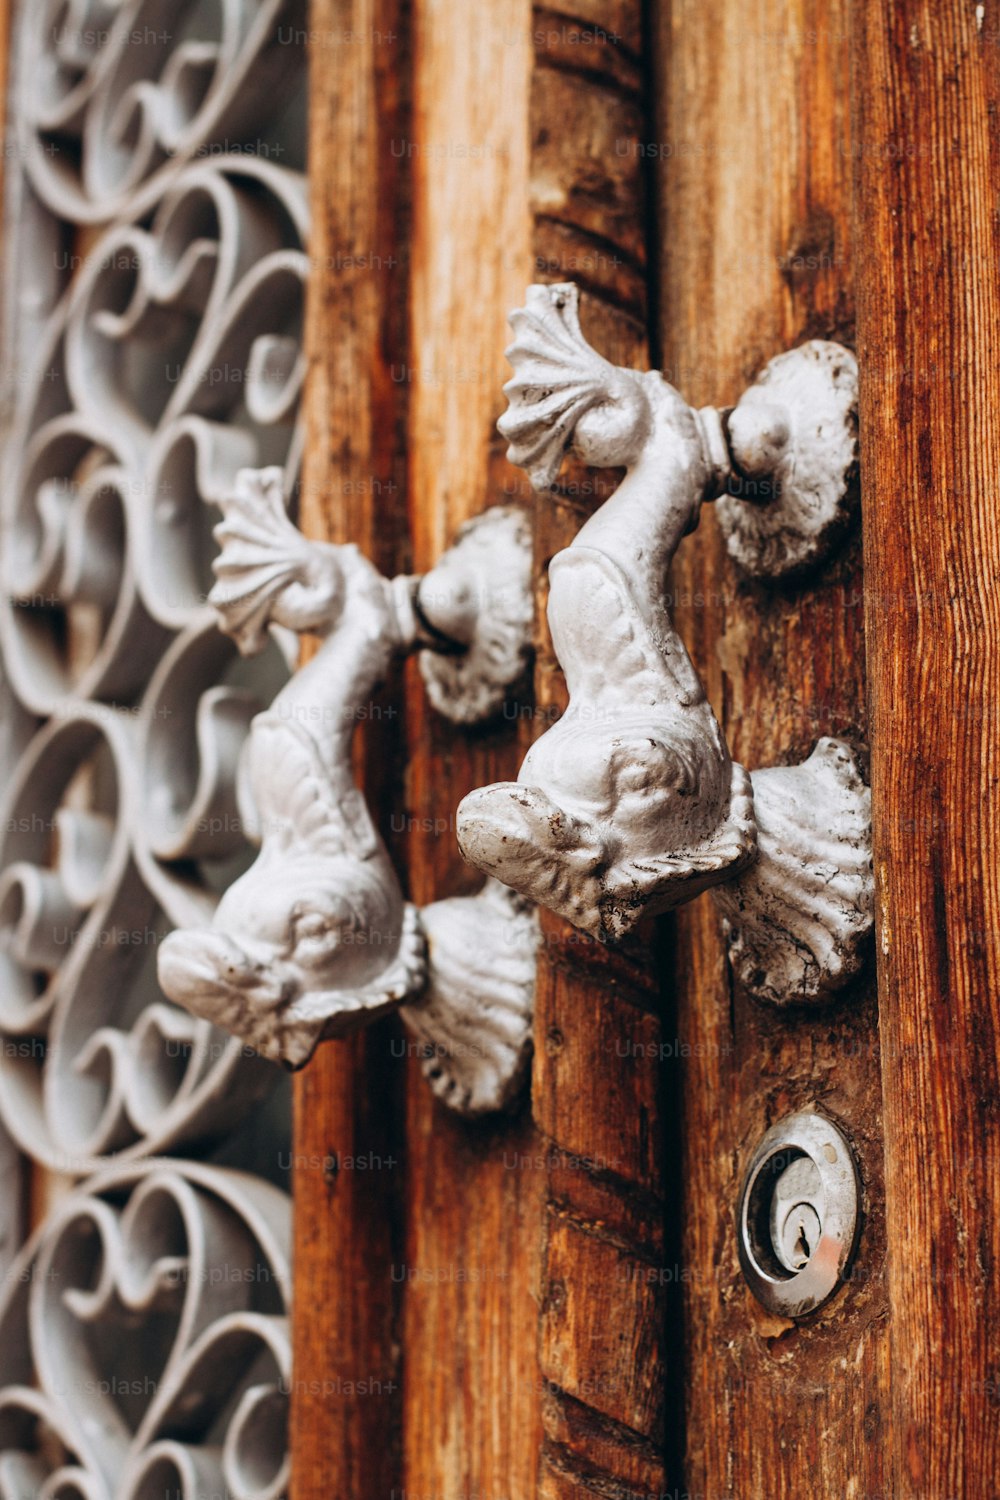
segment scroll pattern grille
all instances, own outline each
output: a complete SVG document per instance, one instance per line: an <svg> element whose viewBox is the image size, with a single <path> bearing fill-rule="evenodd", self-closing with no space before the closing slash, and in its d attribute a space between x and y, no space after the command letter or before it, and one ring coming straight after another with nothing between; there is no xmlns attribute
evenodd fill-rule
<svg viewBox="0 0 1000 1500"><path fill-rule="evenodd" d="M145 1163L104 1173L62 1201L14 1264L0 1316L0 1495L5 1500L261 1500L278 1500L288 1486L285 1422L290 1359L285 1310L290 1294L286 1197L267 1183L181 1162L171 1165Z"/></svg>
<svg viewBox="0 0 1000 1500"><path fill-rule="evenodd" d="M26 0L18 6L8 116L2 525L0 537L0 754L4 768L0 836L0 1122L30 1160L81 1183L51 1212L8 1275L0 1312L0 1498L276 1496L284 1491L283 1387L287 1374L287 1201L277 1187L209 1161L247 1161L235 1126L274 1089L275 1071L226 1036L169 1004L156 986L156 944L176 925L200 925L255 851L238 813L239 758L249 722L289 675L293 643L276 634L263 659L242 663L207 605L217 503L240 467L280 465L293 511L301 456L302 321L306 266L304 15L299 0Z"/></svg>

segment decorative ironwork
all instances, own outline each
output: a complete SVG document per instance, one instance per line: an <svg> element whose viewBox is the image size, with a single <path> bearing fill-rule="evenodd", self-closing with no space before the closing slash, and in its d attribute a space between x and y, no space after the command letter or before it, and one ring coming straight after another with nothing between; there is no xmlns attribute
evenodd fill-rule
<svg viewBox="0 0 1000 1500"><path fill-rule="evenodd" d="M290 8L270 4L219 7L218 34L199 33L211 6L23 7L16 112L25 168L14 197L32 200L16 242L18 279L30 285L53 280L45 244L68 285L32 339L22 317L7 364L21 373L6 427L0 637L12 712L43 723L8 776L0 849L0 1030L0 1113L24 1151L61 1170L80 1174L105 1157L174 1150L226 1129L271 1080L263 1065L219 1032L166 1002L155 983L155 948L170 927L206 921L225 887L253 857L236 798L239 754L249 724L288 674L293 641L272 640L261 663L243 664L207 604L219 502L243 465L277 465L292 504L300 460L299 404L307 206L295 123L282 163L280 123L303 84L301 51L278 40L276 20ZM55 250L76 222L111 221L80 262Z"/></svg>
<svg viewBox="0 0 1000 1500"><path fill-rule="evenodd" d="M756 997L777 1004L823 1001L859 970L873 923L870 796L851 746L827 737L803 764L749 773L734 761L663 599L667 571L678 544L698 524L702 504L729 495L730 542L737 559L768 577L784 576L823 557L845 522L856 443L856 361L846 348L818 340L775 358L733 411L693 410L660 374L614 367L588 344L580 328L575 285L531 286L525 307L514 312L508 411L499 421L512 458L541 490L553 484L567 450L594 466L626 468L623 483L550 564L548 615L554 649L565 672L570 699L566 714L529 748L517 781L479 788L464 799L458 813L458 839L469 861L603 941L621 939L639 923L711 888L722 911L737 977ZM759 517L746 525L737 516L741 505Z"/></svg>
<svg viewBox="0 0 1000 1500"><path fill-rule="evenodd" d="M238 0L219 6L157 0L26 0L16 8L6 176L0 600L0 759L4 768L0 842L0 1123L31 1161L85 1182L62 1197L7 1274L0 1316L0 1496L280 1495L286 1486L282 1382L287 1378L287 1198L268 1182L191 1163L144 1158L206 1149L221 1140L280 1077L250 1050L166 1000L155 977L159 941L176 926L203 923L254 854L237 799L241 750L250 721L289 677L296 640L278 630L252 664L218 630L208 599L219 501L243 466L276 467L293 515L301 454L302 315L307 263L304 24L301 0Z"/></svg>
<svg viewBox="0 0 1000 1500"><path fill-rule="evenodd" d="M275 1500L286 1492L288 1466L284 1438L291 1377L286 1309L290 1295L288 1199L281 1191L244 1175L192 1164L158 1162L111 1169L64 1198L10 1268L0 1310L0 1497L4 1500L46 1496L68 1500L149 1500L153 1495Z"/></svg>

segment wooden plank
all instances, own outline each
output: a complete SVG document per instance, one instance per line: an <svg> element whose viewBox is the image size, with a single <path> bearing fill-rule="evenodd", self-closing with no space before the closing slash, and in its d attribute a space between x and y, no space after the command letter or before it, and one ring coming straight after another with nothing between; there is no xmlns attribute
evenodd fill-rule
<svg viewBox="0 0 1000 1500"><path fill-rule="evenodd" d="M672 1123L661 1094L662 1004L650 929L624 952L609 952L545 912L537 997L533 1111L545 1144L546 1207L539 1352L544 1428L538 1495L543 1500L590 1493L634 1499L666 1493L666 1452L676 1442L676 1405L667 1398L668 1289L657 1268L664 1253L663 1146ZM535 61L531 106L531 183L536 281L573 280L582 287L582 324L592 344L618 363L640 366L647 362L647 217L640 141L646 138L641 5L625 0L618 4L580 4L571 15L537 6L532 17ZM616 475L569 466L555 491L537 500L536 566L543 607L546 564L615 488ZM538 733L565 707L565 687L540 613L536 685Z"/></svg>
<svg viewBox="0 0 1000 1500"><path fill-rule="evenodd" d="M647 1095L633 1121L631 1085L609 1119L629 1160L620 1174L599 1155L549 1151L573 1116L570 1072L546 1115L552 1141L536 1136L529 1117L471 1127L448 1116L431 1098L413 1059L407 1089L405 1246L389 1267L396 1298L380 1300L374 1279L385 1270L388 1230L379 1231L380 1215L394 1222L391 1195L363 1201L348 1195L334 1215L317 1210L313 1186L299 1218L300 1285L320 1288L323 1313L300 1337L309 1369L343 1370L377 1360L397 1319L405 1356L402 1460L392 1458L392 1413L380 1449L374 1404L345 1403L335 1418L302 1400L294 1414L302 1484L324 1481L344 1495L386 1493L397 1471L406 1494L530 1495L571 1478L612 1473L652 1494L663 1469L655 1441L663 1397L654 1378L642 1401L612 1407L654 1435L648 1440L601 1411L629 1355L616 1349L611 1374L598 1366L566 1392L541 1381L537 1361L541 1236L552 1214L564 1214L571 1235L587 1234L565 1267L571 1287L585 1294L594 1253L634 1267L634 1242L656 1240L654 1062L637 1070ZM405 393L409 416L408 487L416 569L432 564L463 519L499 499L530 498L504 460L494 423L502 408L507 314L534 275L531 235L542 273L607 283L624 305L639 309L640 255L630 214L637 204L635 159L612 165L610 194L592 169L624 118L635 131L638 66L623 53L628 89L622 88L621 61L570 51L552 71L559 82L578 62L575 149L561 178L544 136L545 93L530 95L533 41L545 52L572 49L563 17L540 38L528 5L511 1L484 17L450 0L415 5L413 131L395 131L391 151L411 180L412 211L409 350L388 372ZM466 789L513 773L535 722L529 698L517 734L503 722L468 737L431 716L412 669L407 692L408 773L404 795L385 783L382 791L410 870L411 893L419 902L474 886L476 877L460 864L451 830L439 835L442 796L452 809ZM392 1051L394 1031L370 1034L363 1053L327 1047L300 1087L297 1142L336 1137L363 1144L373 1122L343 1076L353 1067L370 1086L378 1078L377 1049ZM591 1020L609 1036L599 1000L605 984L641 1001L630 1021L644 1037L649 971L633 960L576 981L577 993L589 995ZM591 330L624 360L643 357L640 323L606 301L590 308ZM315 440L324 441L323 416L352 372L348 360L325 350L312 388ZM562 1320L548 1280L545 1323L570 1367L588 1344L584 1323ZM621 1275L609 1305L638 1304L645 1337L660 1338L647 1282ZM599 237L601 194L628 229L628 273L616 280L616 256ZM344 317L356 353L363 338L338 295L327 287L315 345ZM331 510L318 494L314 525L338 535L340 522L370 527L370 511ZM541 558L551 540L550 510L570 536L582 511L554 498L538 535ZM362 385L361 406L342 427L364 459L368 393ZM357 1302L360 1267L375 1309L325 1310L336 1297ZM536 215L529 213L529 122L535 126L531 184ZM538 1477L542 1396L549 1438ZM333 89L312 104L319 120L333 107ZM591 79L605 67L615 76L594 93ZM347 1439L351 1456L330 1461L330 1450ZM608 1080L620 1071L608 1055L601 1063ZM563 973L556 950L546 973ZM555 681L550 652L541 674ZM340 453L328 472L347 472ZM573 993L553 983L551 996Z"/></svg>
<svg viewBox="0 0 1000 1500"><path fill-rule="evenodd" d="M5 1129L0 1125L0 1200L4 1209L0 1221L0 1288L6 1290L9 1269L27 1235L26 1192L27 1185L24 1159Z"/></svg>
<svg viewBox="0 0 1000 1500"><path fill-rule="evenodd" d="M542 1310L541 1346L544 1352L547 1380L566 1396L657 1444L663 1440L663 1393L662 1342L658 1334L657 1277L636 1264L627 1247L612 1242L603 1231L605 1226L581 1225L571 1219L552 1216L546 1250L546 1295Z"/></svg>
<svg viewBox="0 0 1000 1500"><path fill-rule="evenodd" d="M503 407L507 310L518 301L531 274L527 180L528 148L529 10L525 0L492 0L488 8L453 0L418 0L414 7L414 129L405 144L413 190L410 368L409 503L416 569L433 565L465 519L508 497L512 480L494 424ZM542 1172L536 1167L537 1144L526 1108L516 1118L468 1124L454 1118L431 1097L414 1055L409 1064L407 1103L407 1219L403 1322L405 1357L405 1495L419 1497L529 1497L535 1492L540 1394L536 1364L538 1249ZM454 809L468 789L515 774L520 755L516 725L505 718L469 733L450 725L430 710L413 664L407 712L409 765L404 814L413 899L423 902L477 888L480 878L462 863L454 833Z"/></svg>
<svg viewBox="0 0 1000 1500"><path fill-rule="evenodd" d="M386 572L405 567L403 439L407 390L391 379L392 361L406 358L406 282L399 249L406 239L406 176L390 142L407 131L407 45L403 0L313 0L310 15L310 170L312 225L307 330L306 456L300 510L302 528L311 536L357 542ZM402 1065L392 1057L399 1023L388 1021L350 1041L324 1046L296 1082L294 1094L294 1190L295 1280L291 1433L293 1500L344 1500L392 1493L401 1477L401 1365L397 1329L399 1293L391 1271L401 1255ZM390 683L359 737L358 770L374 809L388 810L400 770L394 747L402 682Z"/></svg>
<svg viewBox="0 0 1000 1500"><path fill-rule="evenodd" d="M892 1351L892 1494L896 1496L996 1495L1000 1481L1000 1414L996 1326L1000 1301L1000 1193L998 944L1000 789L997 706L1000 695L1000 528L997 509L1000 265L996 188L1000 175L1000 13L996 5L877 0L857 9L855 161L859 243L872 248L858 259L862 451L884 1089Z"/></svg>
<svg viewBox="0 0 1000 1500"><path fill-rule="evenodd" d="M682 1256L673 1271L684 1301L687 1450L682 1490L713 1496L824 1497L893 1494L882 1435L890 1424L877 1007L871 978L823 1013L773 1013L732 992L712 901L706 896L677 915L675 1052L664 1067L663 1089L683 1099L683 1149L676 1188L684 1218ZM849 28L852 10L845 0L744 0L675 0L661 7L657 55L658 122L649 146L660 197L662 366L691 403L732 403L769 357L813 335L853 342ZM683 544L672 582L675 617L738 760L752 768L802 760L822 733L866 740L862 571L858 536L808 585L769 590L739 578L727 558L709 507L696 534ZM854 1282L813 1319L797 1327L768 1317L747 1291L738 1267L734 1220L742 1174L749 1154L768 1125L795 1108L814 1104L841 1121L858 1154L865 1185L865 1222Z"/></svg>

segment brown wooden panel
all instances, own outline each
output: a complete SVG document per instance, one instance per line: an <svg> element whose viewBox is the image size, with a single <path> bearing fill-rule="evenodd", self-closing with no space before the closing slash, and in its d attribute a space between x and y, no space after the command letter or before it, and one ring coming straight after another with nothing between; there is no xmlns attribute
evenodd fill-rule
<svg viewBox="0 0 1000 1500"><path fill-rule="evenodd" d="M629 955L579 954L566 931L549 933L538 994L546 1050L534 1092L542 1136L527 1115L470 1127L435 1105L397 1028L387 1025L348 1045L324 1048L297 1091L297 1151L307 1166L297 1174L296 1493L376 1494L529 1496L575 1480L654 1494L663 1486L662 1282L649 1274L661 1244L658 984L642 944ZM532 279L570 276L598 293L584 312L592 338L627 363L645 358L645 233L637 153L615 150L618 138L637 139L641 115L638 4L622 4L602 25L506 0L485 14L456 0L422 0L408 11L412 115L395 91L408 72L399 44L388 65L376 39L401 30L388 13L317 0L315 15L312 184L317 216L311 332L310 463L303 513L312 534L354 537L387 569L406 561L397 506L378 497L397 472L403 419L413 568L431 565L464 519L498 500L535 501L506 460L494 424L504 405L506 315ZM470 735L431 715L414 666L407 671L404 781L388 742L369 729L361 770L418 902L474 888L479 878L459 860L450 814L467 789L514 773L524 746L541 726L526 684L510 717ZM604 494L579 476L540 507L537 574ZM335 1142L340 1153L405 1154L405 1202L397 1178L323 1174ZM631 1317L637 1341L617 1339L604 1362L587 1327L591 1289L610 1264L617 1269L601 1292L609 1320ZM559 703L560 675L544 643L537 672L546 714ZM405 1140L397 1136L392 1109L399 1051L408 1051ZM324 53L323 35L359 33L361 52ZM553 1289L561 1276L579 1312L564 1317ZM346 1390L365 1370L391 1394ZM321 272L355 256L359 270L344 282ZM385 269L386 253L406 267L406 287ZM539 1262L552 1224L551 1275ZM544 1302L544 1354L539 1366L539 1304ZM333 1389L333 1400L315 1395L317 1377ZM409 306L409 329L401 336L398 308ZM634 1043L623 1066L618 1034ZM558 1058L559 1025L570 1042Z"/></svg>
<svg viewBox="0 0 1000 1500"><path fill-rule="evenodd" d="M35 1221L31 1199L40 1200L43 1188L40 1169L29 1166L4 1129L0 1126L0 1180L5 1184L3 1224L0 1228L0 1276L4 1273ZM6 122L11 116L10 90L12 82L11 57L12 21L11 0L0 0L0 89L3 95L0 118ZM0 204L5 203L6 185L6 152L0 152ZM8 390L4 405L9 405L10 390L17 388L9 373L5 384ZM8 332L0 347L9 349L12 341ZM0 303L5 308L10 306L9 289ZM0 214L0 227L7 223L7 214Z"/></svg>
<svg viewBox="0 0 1000 1500"><path fill-rule="evenodd" d="M695 1494L827 1500L831 1496L892 1494L882 1434L890 1424L877 1006L871 977L826 1011L774 1013L733 992L711 898L704 897L677 915L677 1049L666 1065L665 1087L682 1097L684 1137L680 1191L685 1227L679 1277L685 1301L686 1489ZM673 0L660 6L657 130L647 146L660 192L662 365L692 403L731 404L768 358L812 335L853 343L849 25L853 8L843 0ZM770 589L740 579L727 558L709 507L697 532L683 544L673 578L675 617L738 760L753 768L802 760L822 733L865 742L863 590L858 536L807 585ZM854 1281L817 1315L799 1326L769 1317L747 1291L738 1267L734 1220L741 1177L749 1154L770 1122L810 1104L840 1119L860 1158L865 1191L863 1236Z"/></svg>
<svg viewBox="0 0 1000 1500"><path fill-rule="evenodd" d="M399 250L406 240L406 173L390 142L407 131L407 55L403 0L312 0L310 20L310 180L313 223L307 329L307 449L300 511L303 530L317 538L355 541L388 573L406 566L403 440L407 389L391 380L392 362L406 357L406 283ZM387 1022L349 1041L324 1045L295 1084L293 1173L295 1233L291 1437L294 1500L388 1496L401 1477L401 1365L397 1326L399 1294L392 1267L401 1259L401 1069L388 1040L399 1035L398 1022ZM378 812L391 807L400 770L395 744L401 683L396 681L374 707L358 743L358 770Z"/></svg>
<svg viewBox="0 0 1000 1500"><path fill-rule="evenodd" d="M1000 783L997 712L1000 695L1000 531L997 506L1000 297L997 185L1000 180L1000 8L995 4L875 0L857 11L855 153L857 202L862 454L885 1115L889 1273L893 1357L891 1494L900 1497L1000 1495L1000 1368L996 1331L1000 1308L998 902Z"/></svg>
<svg viewBox="0 0 1000 1500"><path fill-rule="evenodd" d="M614 1174L653 1194L660 1192L663 1157L663 1130L658 1093L658 1062L661 1049L661 1024L655 1012L659 997L653 979L615 953L571 929L567 935L556 919L546 914L544 931L549 936L544 1030L539 1029L534 1088L536 1123L566 1153L597 1174ZM565 950L572 943L589 962L566 962Z"/></svg>
<svg viewBox="0 0 1000 1500"><path fill-rule="evenodd" d="M663 1491L663 1445L642 1440L633 1430L602 1416L590 1401L591 1389L587 1390L587 1402L575 1400L564 1391L549 1386L544 1397L545 1426L548 1442L538 1495L540 1500L562 1500L566 1496L599 1495L606 1500L635 1500L648 1496L658 1500L675 1500L675 1495ZM591 1381L596 1389L606 1389L609 1381L606 1369Z"/></svg>
<svg viewBox="0 0 1000 1500"><path fill-rule="evenodd" d="M662 1443L664 1432L662 1341L659 1335L657 1279L628 1252L599 1231L605 1226L584 1225L553 1215L549 1227L546 1264L546 1294L542 1309L541 1350L546 1379L567 1396L655 1443Z"/></svg>
<svg viewBox="0 0 1000 1500"><path fill-rule="evenodd" d="M410 363L404 373L410 393L409 503L416 569L432 566L464 520L509 496L512 480L494 424L504 405L506 317L530 272L527 159L530 10L524 0L495 0L486 8L458 0L418 0L414 7L414 116L405 151L412 176ZM407 1184L403 1336L405 1355L405 1495L424 1497L528 1497L534 1493L540 1419L536 1351L541 1172L533 1165L538 1146L525 1108L514 1118L471 1124L457 1120L432 1098L413 1055L408 1065L406 1122ZM405 798L396 806L406 832L412 896L421 902L476 889L482 879L462 862L455 837L454 812L463 794L476 786L515 775L519 758L517 724L507 717L470 732L451 725L430 710L414 663L410 669L407 720L409 759Z"/></svg>
<svg viewBox="0 0 1000 1500"><path fill-rule="evenodd" d="M667 1287L658 1269L664 1246L663 1143L667 1130L660 1089L663 1038L659 973L646 934L623 951L608 951L548 914L543 914L544 943L538 981L533 1112L545 1143L546 1208L540 1353L545 1434L538 1493L544 1500L587 1494L643 1498L666 1490L665 1448L674 1434L666 1379ZM532 29L536 55L531 104L531 183L536 281L573 280L583 288L582 322L590 342L620 364L643 365L648 360L646 167L637 146L646 133L640 4L580 5L571 16L537 6ZM539 652L535 678L538 733L563 710L566 690L543 623L548 559L570 542L584 519L612 493L617 476L569 465L556 490L537 500L536 565L540 593Z"/></svg>

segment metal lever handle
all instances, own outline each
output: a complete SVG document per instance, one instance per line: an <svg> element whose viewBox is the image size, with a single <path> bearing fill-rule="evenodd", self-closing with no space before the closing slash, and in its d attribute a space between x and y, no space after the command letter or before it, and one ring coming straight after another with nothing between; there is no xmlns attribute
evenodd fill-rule
<svg viewBox="0 0 1000 1500"><path fill-rule="evenodd" d="M567 450L591 465L626 467L623 483L550 565L549 623L554 648L566 677L570 703L563 717L529 749L517 781L481 788L463 799L458 812L458 841L470 862L602 940L619 939L644 916L662 913L713 887L728 928L731 958L749 990L775 1002L821 999L858 968L872 919L870 800L849 745L826 738L803 765L754 773L735 763L663 599L667 570L681 538L697 526L702 503L718 499L730 548L740 560L773 578L817 562L850 515L850 476L856 460L856 362L847 350L819 340L775 359L732 412L691 409L661 375L614 367L588 344L579 327L576 287L531 286L525 307L513 313L509 409L499 424L513 462L526 469L537 491L552 486Z"/></svg>
<svg viewBox="0 0 1000 1500"><path fill-rule="evenodd" d="M266 1057L300 1067L323 1038L341 1036L399 1006L427 1049L425 1073L440 1098L467 1114L503 1107L518 1089L530 1053L537 915L529 904L493 881L477 896L440 901L420 911L405 901L397 875L351 771L352 732L395 656L418 650L432 702L457 723L475 722L500 708L506 690L524 672L530 637L530 538L522 511L497 506L468 525L436 568L421 578L385 579L355 547L307 541L285 514L281 470L241 471L215 534L221 545L210 602L244 655L263 649L271 625L322 636L320 650L252 722L241 760L240 813L261 847L254 865L223 894L209 928L175 930L160 946L158 963L161 986L174 1001L242 1038Z"/></svg>

